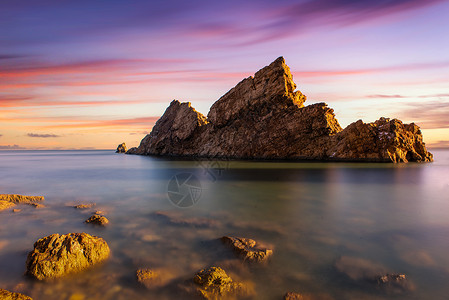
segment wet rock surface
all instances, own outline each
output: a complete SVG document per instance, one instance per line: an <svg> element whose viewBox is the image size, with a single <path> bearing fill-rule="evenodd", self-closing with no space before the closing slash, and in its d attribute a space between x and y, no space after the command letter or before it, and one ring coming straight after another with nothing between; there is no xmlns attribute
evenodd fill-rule
<svg viewBox="0 0 449 300"><path fill-rule="evenodd" d="M0 289L0 299L3 300L32 300L32 298L22 294L18 293L11 292L3 289Z"/></svg>
<svg viewBox="0 0 449 300"><path fill-rule="evenodd" d="M234 297L244 296L248 294L248 291L244 284L238 282L234 282L231 277L229 277L223 269L219 267L209 267L211 268L204 269L199 272L194 276L193 281L196 286L196 291L197 295L204 299L226 299Z"/></svg>
<svg viewBox="0 0 449 300"><path fill-rule="evenodd" d="M284 296L283 300L303 300L304 298L301 294L293 292L287 292Z"/></svg>
<svg viewBox="0 0 449 300"><path fill-rule="evenodd" d="M125 153L127 152L127 148L125 143L121 143L123 144L120 144L117 146L116 153Z"/></svg>
<svg viewBox="0 0 449 300"><path fill-rule="evenodd" d="M229 245L236 253L239 257L246 261L253 262L261 262L266 260L273 254L272 250L261 247L257 245L256 241L248 238L234 237L226 236L222 236L221 240L224 244Z"/></svg>
<svg viewBox="0 0 449 300"><path fill-rule="evenodd" d="M61 277L68 274L79 272L92 266L108 258L110 251L106 241L101 238L84 233L70 233L65 235L55 234L51 235L38 240L34 245L34 250L29 253L26 262L27 274L40 280Z"/></svg>
<svg viewBox="0 0 449 300"><path fill-rule="evenodd" d="M372 123L364 123L360 120L351 124L343 130L335 117L333 110L324 103L318 103L303 107L306 97L297 90L289 68L286 64L284 58L280 57L268 66L257 72L254 77L244 79L212 105L207 117L198 112L188 103L181 103L176 100L172 101L162 117L157 121L150 134L143 138L139 147L130 149L127 154L246 159L298 159L387 162L432 161L433 157L426 149L420 129L416 124L404 124L399 120L382 118Z"/></svg>
<svg viewBox="0 0 449 300"><path fill-rule="evenodd" d="M101 215L97 214L94 214L85 221L85 223L95 225L102 226L106 226L109 222L109 220L105 217Z"/></svg>

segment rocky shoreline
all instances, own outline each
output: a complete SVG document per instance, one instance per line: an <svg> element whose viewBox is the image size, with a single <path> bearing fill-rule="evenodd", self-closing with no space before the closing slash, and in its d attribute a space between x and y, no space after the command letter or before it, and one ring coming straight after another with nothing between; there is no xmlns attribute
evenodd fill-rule
<svg viewBox="0 0 449 300"><path fill-rule="evenodd" d="M144 137L139 146L129 149L125 154L153 155L158 156L221 159L268 160L299 160L373 162L433 162L433 155L427 151L420 129L415 123L405 124L397 119L381 118L373 123L364 123L361 119L343 129L339 124L332 109L324 102L305 106L306 96L296 89L296 84L282 56L268 66L258 71L254 76L244 79L212 105L207 117L194 109L189 102L182 103L176 100L172 101L161 118L157 121L150 134ZM123 152L124 144L117 147L117 152Z"/></svg>
<svg viewBox="0 0 449 300"><path fill-rule="evenodd" d="M164 268L144 265L135 271L135 281L146 289L156 292L167 290L189 299L245 299L254 298L258 294L251 279L253 271L261 272L276 254L272 247L268 247L262 242L245 237L227 236L218 237L216 246L222 249L224 257L226 253L234 254L234 260L218 260L211 264L206 264L189 278L175 274ZM106 240L97 236L82 232L81 233L54 234L38 239L29 253L25 263L28 280L34 280L52 285L66 277L76 278L77 273L88 272L93 267L97 265L101 267L111 259L111 250ZM333 268L347 280L365 289L378 290L383 293L397 295L405 295L416 290L413 282L404 274L393 272L376 263L359 258L344 256L336 259ZM149 215L156 220L161 220L173 226L183 226L207 229L214 228L217 222L212 219L188 219L179 214L167 212L156 212ZM284 294L283 299L322 299L320 294L314 294L289 291ZM32 299L23 294L0 289L0 299ZM67 203L66 207L76 207L80 212L96 207L96 203L80 203L76 205ZM15 196L1 196L5 199L20 199L25 202L41 198L13 195ZM244 271L246 281L237 275L250 267L252 272ZM101 211L95 211L93 216L100 216ZM333 299L328 294L324 299Z"/></svg>

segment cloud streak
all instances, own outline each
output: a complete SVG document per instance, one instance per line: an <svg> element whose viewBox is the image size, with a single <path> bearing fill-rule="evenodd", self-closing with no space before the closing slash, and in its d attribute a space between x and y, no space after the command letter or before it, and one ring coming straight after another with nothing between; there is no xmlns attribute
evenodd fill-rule
<svg viewBox="0 0 449 300"><path fill-rule="evenodd" d="M60 137L60 135L52 134L42 134L28 133L27 135L28 137L37 138L56 138Z"/></svg>
<svg viewBox="0 0 449 300"><path fill-rule="evenodd" d="M22 147L18 145L14 144L15 145L0 145L0 150L23 150L27 148L23 147Z"/></svg>
<svg viewBox="0 0 449 300"><path fill-rule="evenodd" d="M404 110L400 112L403 118L411 120L420 125L424 129L428 129L449 128L449 103L445 102L437 101L432 101L425 103L409 103L406 105L410 108Z"/></svg>

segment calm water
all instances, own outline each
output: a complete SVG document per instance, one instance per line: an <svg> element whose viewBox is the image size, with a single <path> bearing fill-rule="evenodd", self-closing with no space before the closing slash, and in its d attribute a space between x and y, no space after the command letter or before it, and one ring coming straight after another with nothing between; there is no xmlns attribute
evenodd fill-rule
<svg viewBox="0 0 449 300"><path fill-rule="evenodd" d="M213 265L222 265L232 277L254 287L257 299L280 299L288 291L296 291L327 299L447 299L449 274L449 151L433 151L436 162L427 164L384 164L217 162L172 161L148 157L121 155L108 151L0 151L0 193L13 193L45 196L46 208L40 209L24 206L20 213L0 212L0 287L23 292L37 299L121 299L144 298L173 299L175 284L192 277L199 269ZM52 282L35 282L24 277L26 256L38 239L51 233L85 232L103 237L111 248L112 256L106 263L82 273ZM416 288L412 293L391 294L370 285L356 283L335 268L335 263L340 257L361 258L389 272L405 273ZM230 251L215 240L223 235L250 237L273 247L274 255L267 265L242 265ZM178 173L192 173L200 180L201 194L198 202L190 208L178 208L169 201L167 194L170 179ZM166 288L152 291L144 289L135 282L135 270L141 267L150 267L162 270L173 283ZM104 210L111 224L106 228L91 227L83 223L93 210ZM96 208L80 211L68 205L96 201ZM155 213L162 212L170 214L172 221Z"/></svg>

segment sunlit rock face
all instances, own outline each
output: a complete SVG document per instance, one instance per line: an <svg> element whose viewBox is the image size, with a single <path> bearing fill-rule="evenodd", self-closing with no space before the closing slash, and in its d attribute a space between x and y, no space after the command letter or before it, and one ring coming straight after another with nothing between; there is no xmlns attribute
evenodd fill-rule
<svg viewBox="0 0 449 300"><path fill-rule="evenodd" d="M400 120L380 118L377 122L365 124L360 119L343 130L335 117L333 110L324 103L320 103L304 106L306 98L296 87L289 68L285 63L284 57L280 57L268 66L258 71L255 76L244 79L212 105L207 117L196 111L189 102L184 103L174 100L154 126L152 132L144 138L138 148L132 148L126 153L131 154L214 158L255 159L295 159L392 162L425 161L432 161L432 155L426 149L420 129L416 124L403 124Z"/></svg>

